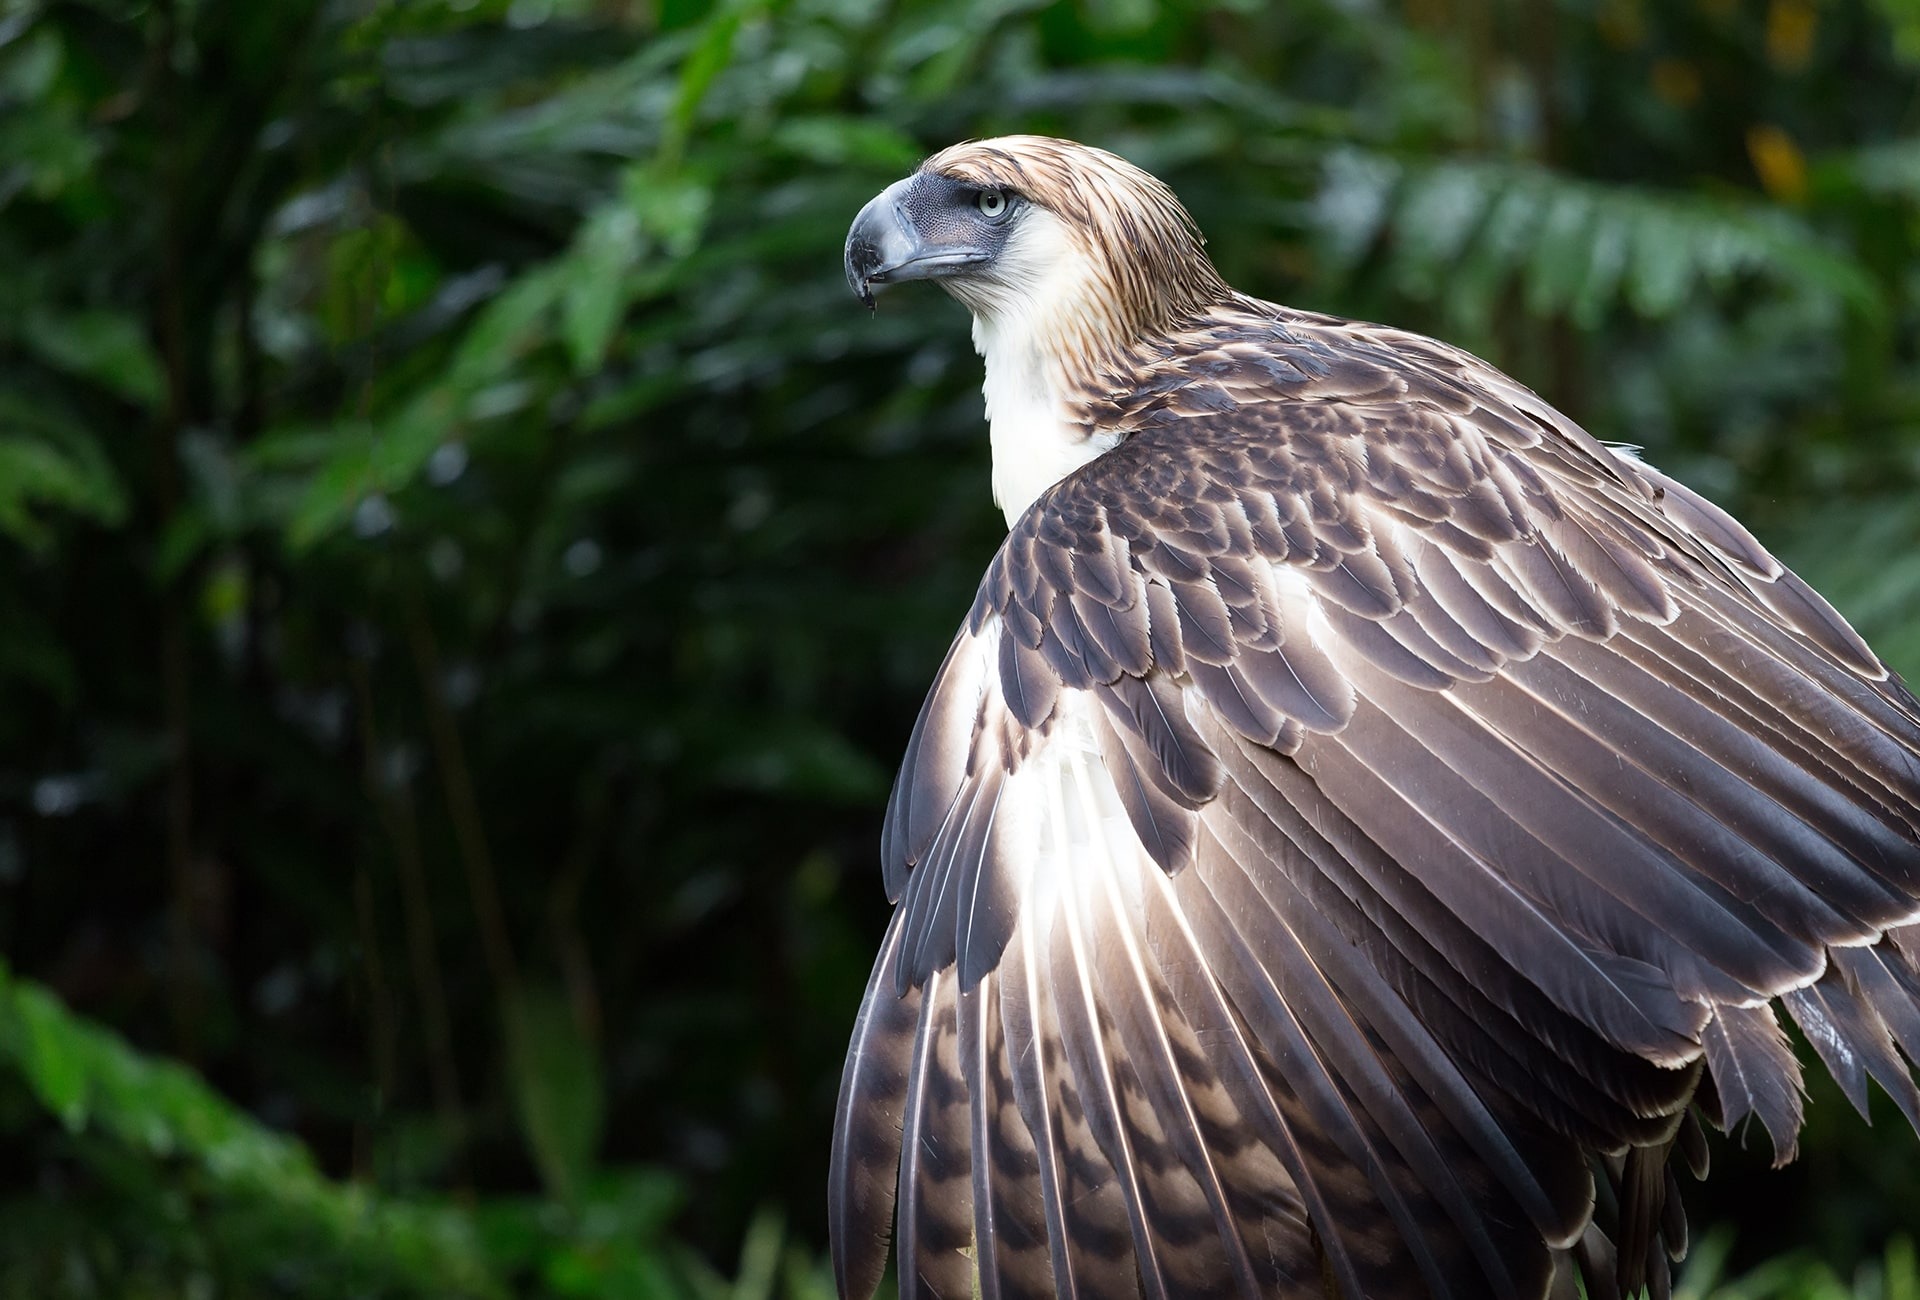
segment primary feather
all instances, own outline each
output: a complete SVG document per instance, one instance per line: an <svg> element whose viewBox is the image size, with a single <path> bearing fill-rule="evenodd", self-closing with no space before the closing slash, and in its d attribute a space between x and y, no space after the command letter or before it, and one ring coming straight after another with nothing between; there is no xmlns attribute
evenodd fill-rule
<svg viewBox="0 0 1920 1300"><path fill-rule="evenodd" d="M1801 1121L1800 1071L1773 1007L1782 1004L1859 1108L1870 1076L1918 1123L1920 872L1920 704L1831 608L1724 512L1649 466L1610 449L1486 363L1427 338L1262 303L1225 286L1168 189L1115 156L1064 141L1018 136L949 148L869 205L848 240L854 287L932 277L972 309L985 365L997 495L1012 527L921 711L888 810L883 867L896 908L850 1051L837 1124L831 1208L841 1293L868 1296L882 1277L893 1220L902 1295L1243 1296L1359 1300L1569 1295L1663 1294L1687 1239L1670 1160L1706 1172L1696 1114L1723 1128L1757 1116L1787 1160Z"/></svg>

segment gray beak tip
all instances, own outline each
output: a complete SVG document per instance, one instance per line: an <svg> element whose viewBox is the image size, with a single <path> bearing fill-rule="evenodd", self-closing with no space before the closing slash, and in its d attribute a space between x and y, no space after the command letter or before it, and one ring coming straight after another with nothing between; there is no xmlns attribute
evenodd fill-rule
<svg viewBox="0 0 1920 1300"><path fill-rule="evenodd" d="M845 275L850 289L870 311L874 308L873 282L875 274L887 259L881 246L888 232L880 213L882 195L863 206L850 228L843 254Z"/></svg>
<svg viewBox="0 0 1920 1300"><path fill-rule="evenodd" d="M871 281L867 275L855 269L850 260L847 269L847 280L849 287L862 304L872 312L875 307L875 297Z"/></svg>

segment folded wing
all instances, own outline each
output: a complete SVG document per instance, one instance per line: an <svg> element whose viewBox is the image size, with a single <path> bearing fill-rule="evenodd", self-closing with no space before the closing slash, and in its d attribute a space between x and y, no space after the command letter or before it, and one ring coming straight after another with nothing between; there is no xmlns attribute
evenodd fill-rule
<svg viewBox="0 0 1920 1300"><path fill-rule="evenodd" d="M885 867L897 907L847 1063L834 1168L835 1253L843 1294L868 1295L880 1281L893 1217L903 1295L1517 1297L1570 1294L1575 1263L1593 1296L1664 1284L1666 1259L1686 1244L1668 1159L1705 1171L1690 1104L1721 1125L1758 1115L1785 1156L1799 1124L1798 1068L1769 1006L1778 998L1860 1106L1870 1076L1920 1116L1909 1068L1920 1045L1920 966L1902 927L1920 914L1920 707L1834 612L1724 513L1657 472L1606 450L1506 379L1427 341L1253 311L1190 341L1196 357L1108 415L1127 440L1041 497L1001 548L921 714L888 812Z"/></svg>

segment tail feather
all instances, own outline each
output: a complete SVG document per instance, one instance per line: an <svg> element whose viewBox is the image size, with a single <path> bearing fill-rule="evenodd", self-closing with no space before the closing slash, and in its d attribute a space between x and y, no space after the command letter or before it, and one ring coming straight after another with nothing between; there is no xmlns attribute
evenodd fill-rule
<svg viewBox="0 0 1920 1300"><path fill-rule="evenodd" d="M1055 1293L1061 1297L1138 1297L1141 1283L1133 1263L1126 1205L1118 1179L1093 1137L1072 1078L1060 1024L1045 984L1045 962L1031 929L1024 927L1008 950L1002 985L1002 1017L1008 1035L1013 1093L1025 1126L1032 1136L1050 1248L1050 1267Z"/></svg>
<svg viewBox="0 0 1920 1300"><path fill-rule="evenodd" d="M870 1297L876 1292L884 1274L895 1207L902 1132L922 997L918 988L899 998L892 994L892 970L902 933L901 913L896 913L878 956L855 1027L843 1074L836 1113L829 1193L830 1240L838 1290L842 1297Z"/></svg>
<svg viewBox="0 0 1920 1300"><path fill-rule="evenodd" d="M1312 941L1265 905L1236 856L1252 848L1237 846L1207 856L1201 870L1231 931L1219 926L1207 945L1224 986L1251 1022L1279 1073L1310 1109L1308 1129L1336 1148L1308 1171L1312 1183L1335 1185L1359 1172L1375 1203L1331 1220L1342 1227L1392 1226L1432 1295L1537 1295L1550 1265L1537 1227L1514 1201L1515 1192L1481 1160L1447 1115L1380 1039L1362 1008L1335 984L1353 973L1340 965L1339 948ZM1371 1279L1362 1295L1404 1294L1405 1280L1386 1287ZM1308 925L1315 919L1310 910L1289 909L1294 924ZM1556 1228L1568 1219L1563 1212L1549 1211Z"/></svg>
<svg viewBox="0 0 1920 1300"><path fill-rule="evenodd" d="M1874 1000L1846 977L1847 965L1835 960L1818 983L1785 994L1782 1002L1861 1117L1868 1117L1868 1078L1878 1081L1899 1106L1915 1129L1920 1131L1920 1088L1916 1088L1909 1062L1902 1058L1887 1025ZM1902 996L1892 999L1895 1010L1913 1011L1911 1001Z"/></svg>
<svg viewBox="0 0 1920 1300"><path fill-rule="evenodd" d="M958 1054L958 996L951 970L928 976L915 1040L903 1122L899 1176L897 1240L901 1300L966 1300L973 1295L976 1273L971 1202L970 1112Z"/></svg>
<svg viewBox="0 0 1920 1300"><path fill-rule="evenodd" d="M1722 1131L1729 1131L1750 1115L1758 1118L1768 1132L1774 1148L1776 1166L1790 1162L1797 1153L1797 1140L1804 1113L1804 1090L1800 1066L1770 1004L1753 1007L1722 1006L1702 1033L1704 1054L1714 1087L1715 1121Z"/></svg>
<svg viewBox="0 0 1920 1300"><path fill-rule="evenodd" d="M971 1188L974 1241L982 1300L1040 1300L1054 1291L1039 1159L1033 1135L1024 1122L1016 1099L1008 1037L1002 1024L1000 975L995 972L958 996L958 1031L963 1080L971 1103Z"/></svg>

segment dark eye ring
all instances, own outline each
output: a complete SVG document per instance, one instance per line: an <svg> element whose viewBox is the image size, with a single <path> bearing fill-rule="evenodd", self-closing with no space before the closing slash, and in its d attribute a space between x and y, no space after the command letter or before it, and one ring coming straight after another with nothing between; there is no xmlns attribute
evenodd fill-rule
<svg viewBox="0 0 1920 1300"><path fill-rule="evenodd" d="M1010 209L1011 205L1007 196L1003 191L996 189L984 189L976 197L976 207L981 214L990 220L996 220L1004 216Z"/></svg>

